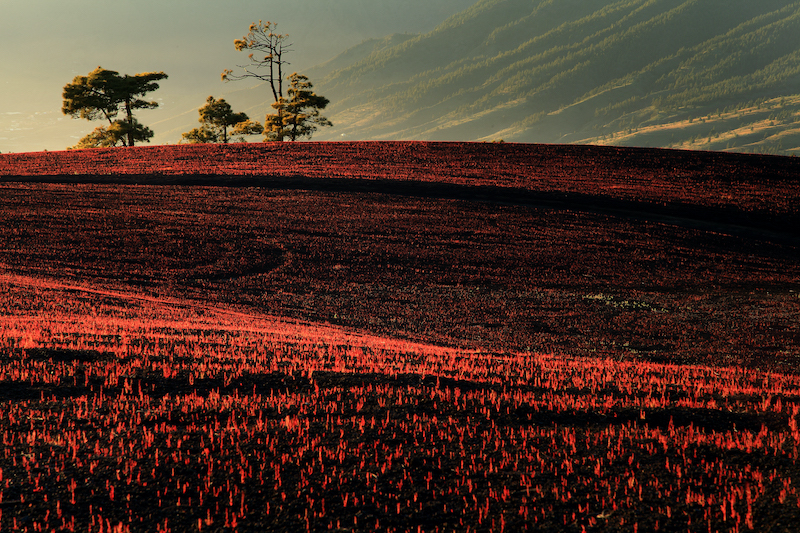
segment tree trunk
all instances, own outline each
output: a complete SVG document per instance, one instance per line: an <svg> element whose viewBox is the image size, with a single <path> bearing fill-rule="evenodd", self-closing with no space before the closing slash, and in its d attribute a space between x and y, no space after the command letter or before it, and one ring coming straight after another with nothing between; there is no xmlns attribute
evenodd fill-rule
<svg viewBox="0 0 800 533"><path fill-rule="evenodd" d="M130 98L126 98L125 102L127 118L129 127L128 134L128 146L134 146L134 126Z"/></svg>

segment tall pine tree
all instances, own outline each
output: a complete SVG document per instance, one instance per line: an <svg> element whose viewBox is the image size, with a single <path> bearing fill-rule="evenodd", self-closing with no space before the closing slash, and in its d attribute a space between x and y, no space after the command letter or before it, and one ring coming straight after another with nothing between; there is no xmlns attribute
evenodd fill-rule
<svg viewBox="0 0 800 533"><path fill-rule="evenodd" d="M100 127L79 141L78 147L105 146L114 146L120 142L126 146L134 146L135 141L148 141L154 135L150 129L138 123L133 116L133 111L140 109L152 109L158 107L158 102L143 100L142 96L159 88L157 81L168 78L164 72L152 72L133 75L121 75L117 72L98 67L86 76L77 76L63 88L62 112L75 118L83 118L89 120L105 118L109 123L109 127ZM116 119L121 112L125 118Z"/></svg>

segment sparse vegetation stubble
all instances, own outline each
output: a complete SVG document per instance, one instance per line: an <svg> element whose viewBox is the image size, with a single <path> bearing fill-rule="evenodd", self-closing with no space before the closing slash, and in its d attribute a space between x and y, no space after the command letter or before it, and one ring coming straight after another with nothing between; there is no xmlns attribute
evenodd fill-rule
<svg viewBox="0 0 800 533"><path fill-rule="evenodd" d="M571 166L624 177L624 186L578 195L592 177L558 165L559 179L527 153L528 172L507 178L529 184L528 195L510 206L500 190L438 185L419 197L378 182L374 188L350 193L340 182L299 178L303 191L260 181L261 188L9 183L3 185L3 335L0 426L3 436L0 523L3 527L101 530L110 526L252 530L298 528L433 530L631 530L790 530L800 504L796 488L798 382L791 370L797 358L797 255L790 235L771 241L764 227L772 217L797 216L757 194L757 180L684 179L697 185L680 196L658 184L659 167L630 151L606 151L619 157L612 172L596 160L573 160ZM417 158L404 168L433 183L458 173L435 165L430 155L439 145L417 145ZM370 144L327 147L331 173L347 158L360 173L369 157ZM486 147L466 147L462 173L510 171L475 154ZM750 188L758 207L736 209L715 191ZM683 164L671 173L708 177L712 171ZM632 206L653 206L652 197L673 202L646 215ZM499 157L530 147L491 147ZM687 205L707 206L692 223Z"/></svg>

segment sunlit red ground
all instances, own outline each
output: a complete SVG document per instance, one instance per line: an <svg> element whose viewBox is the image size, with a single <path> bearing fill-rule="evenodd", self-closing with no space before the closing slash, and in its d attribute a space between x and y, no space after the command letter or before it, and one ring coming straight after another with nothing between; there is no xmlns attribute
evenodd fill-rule
<svg viewBox="0 0 800 533"><path fill-rule="evenodd" d="M800 411L800 207L800 164L791 158L586 147L433 143L300 143L281 145L180 146L0 156L0 432L0 530L158 530L523 531L793 531L800 514L797 416Z"/></svg>

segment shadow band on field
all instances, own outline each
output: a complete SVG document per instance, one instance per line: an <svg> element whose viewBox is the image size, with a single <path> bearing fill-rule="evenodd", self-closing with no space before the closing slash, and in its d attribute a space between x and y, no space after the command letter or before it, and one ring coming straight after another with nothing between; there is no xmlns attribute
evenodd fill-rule
<svg viewBox="0 0 800 533"><path fill-rule="evenodd" d="M456 200L545 209L570 210L653 222L706 231L712 231L736 236L800 247L800 215L792 214L780 215L764 211L747 211L733 207L715 207L677 202L662 203L615 198L610 196L561 191L539 191L516 187L453 184L438 182L393 179L317 178L300 175L292 176L276 176L264 175L250 176L206 174L178 175L143 175L139 174L83 175L66 174L62 175L11 176L0 177L0 182L74 184L111 184L169 186L190 186L275 189L335 193L378 194L406 196L444 200Z"/></svg>

